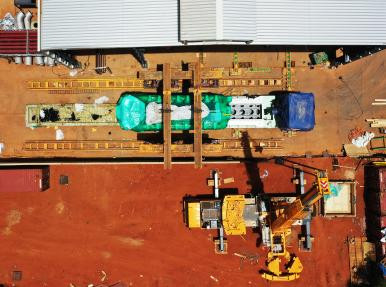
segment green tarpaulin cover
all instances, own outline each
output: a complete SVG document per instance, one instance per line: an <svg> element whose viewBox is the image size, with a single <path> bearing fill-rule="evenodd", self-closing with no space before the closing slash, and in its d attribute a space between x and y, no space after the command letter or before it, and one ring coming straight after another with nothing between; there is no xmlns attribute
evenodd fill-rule
<svg viewBox="0 0 386 287"><path fill-rule="evenodd" d="M147 113L150 112L145 108L150 104L151 109L156 104L162 105L162 96L155 94L146 94L124 93L118 101L116 108L116 115L121 128L125 130L131 130L139 132L152 131L158 131L163 129L162 121L158 123L149 124L146 120ZM202 103L209 109L209 113L204 117L202 119L202 126L204 130L213 130L226 128L231 115L231 108L228 103L233 99L224 95L214 94L202 94ZM173 94L171 97L171 104L178 107L186 107L190 115L187 119L173 120L173 112L171 124L172 130L192 130L194 127L193 122L192 95Z"/></svg>

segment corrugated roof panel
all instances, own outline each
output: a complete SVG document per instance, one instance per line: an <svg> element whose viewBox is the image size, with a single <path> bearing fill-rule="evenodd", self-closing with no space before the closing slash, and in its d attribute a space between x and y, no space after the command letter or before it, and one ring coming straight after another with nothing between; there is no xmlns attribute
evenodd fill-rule
<svg viewBox="0 0 386 287"><path fill-rule="evenodd" d="M243 41L254 40L257 34L256 27L256 0L240 0L236 1L232 0L223 0L223 39L228 40L239 40Z"/></svg>
<svg viewBox="0 0 386 287"><path fill-rule="evenodd" d="M256 35L256 22L255 18L256 14L256 0L241 0L237 1L231 0L180 0L180 5L181 41L221 41L225 40L242 41L249 41L254 39Z"/></svg>
<svg viewBox="0 0 386 287"><path fill-rule="evenodd" d="M272 0L268 1L262 0L257 0L256 10L257 16L257 37L253 44L286 45L379 45L386 44L386 1L382 0Z"/></svg>
<svg viewBox="0 0 386 287"><path fill-rule="evenodd" d="M92 0L73 0L65 2L58 0L44 0L41 5L41 50L60 49L113 48L159 46L175 46L178 42L178 1L174 0Z"/></svg>
<svg viewBox="0 0 386 287"><path fill-rule="evenodd" d="M70 0L65 2L58 0L42 0L41 10L40 37L41 50L66 49L82 49L175 46L181 45L181 41L203 41L218 40L216 43L227 44L221 40L249 41L253 40L252 44L261 45L386 45L386 0L380 0L214 0Z"/></svg>
<svg viewBox="0 0 386 287"><path fill-rule="evenodd" d="M0 169L0 192L31 192L42 191L42 178L43 178L42 174L43 172L41 168L33 168L29 169Z"/></svg>
<svg viewBox="0 0 386 287"><path fill-rule="evenodd" d="M180 0L180 17L181 41L197 41L212 40L216 39L216 0Z"/></svg>

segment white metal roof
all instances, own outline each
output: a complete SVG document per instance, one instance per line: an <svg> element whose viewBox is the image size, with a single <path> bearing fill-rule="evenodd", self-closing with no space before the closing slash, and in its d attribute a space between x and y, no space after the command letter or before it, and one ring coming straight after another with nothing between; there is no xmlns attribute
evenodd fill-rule
<svg viewBox="0 0 386 287"><path fill-rule="evenodd" d="M379 45L386 44L386 0L268 0L256 0L257 4L257 8L256 27L257 35L254 43L259 44L288 45L286 44L297 45Z"/></svg>
<svg viewBox="0 0 386 287"><path fill-rule="evenodd" d="M163 46L173 46L178 44L178 0L173 0L55 0L41 0L40 30L41 50L67 49L112 48Z"/></svg>
<svg viewBox="0 0 386 287"><path fill-rule="evenodd" d="M241 42L252 41L256 36L256 0L240 0L236 1L232 0L180 0L180 23L181 41L189 41L193 42L204 41L237 41Z"/></svg>
<svg viewBox="0 0 386 287"><path fill-rule="evenodd" d="M151 47L182 45L181 40L202 41L206 44L218 43L227 44L226 40L244 41L252 40L251 44L260 45L386 45L386 0L216 0L71 0L41 0L40 19L40 46L42 50L67 49ZM219 42L210 42L215 39Z"/></svg>

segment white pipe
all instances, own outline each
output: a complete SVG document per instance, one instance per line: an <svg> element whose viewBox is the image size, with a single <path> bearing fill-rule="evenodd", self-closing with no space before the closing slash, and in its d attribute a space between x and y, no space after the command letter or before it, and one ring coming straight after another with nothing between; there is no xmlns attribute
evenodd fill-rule
<svg viewBox="0 0 386 287"><path fill-rule="evenodd" d="M38 56L34 57L35 59L35 64L38 65L44 65L44 60L42 56Z"/></svg>
<svg viewBox="0 0 386 287"><path fill-rule="evenodd" d="M214 171L213 175L214 179L214 192L215 198L219 198L219 180L217 171Z"/></svg>
<svg viewBox="0 0 386 287"><path fill-rule="evenodd" d="M41 14L41 5L40 0L37 0L37 18L38 26L37 33L38 49L39 53L41 50L41 32L40 28Z"/></svg>
<svg viewBox="0 0 386 287"><path fill-rule="evenodd" d="M47 65L50 66L54 66L55 64L55 60L53 58L49 57L48 57L47 61Z"/></svg>
<svg viewBox="0 0 386 287"><path fill-rule="evenodd" d="M26 16L21 10L16 16L17 28L20 30L24 30L26 27L28 30L28 26L30 26L30 21L32 17L32 15L29 11ZM32 57L30 56L26 56L28 57L23 57L24 64L27 65L32 65Z"/></svg>
<svg viewBox="0 0 386 287"><path fill-rule="evenodd" d="M31 56L27 56L22 60L24 60L24 64L27 65L32 65L32 61L33 63L32 58Z"/></svg>
<svg viewBox="0 0 386 287"><path fill-rule="evenodd" d="M46 56L44 58L44 64L47 65L48 65L48 58L50 57Z"/></svg>
<svg viewBox="0 0 386 287"><path fill-rule="evenodd" d="M24 18L25 16L23 12L21 11L19 11L16 16L16 19L17 29L23 30L24 28ZM21 64L23 63L22 58L23 57L18 56L14 57L15 64Z"/></svg>
<svg viewBox="0 0 386 287"><path fill-rule="evenodd" d="M32 13L28 11L25 15L24 22L24 27L26 30L30 30L31 28L31 23Z"/></svg>
<svg viewBox="0 0 386 287"><path fill-rule="evenodd" d="M24 22L24 18L25 16L23 12L21 11L17 13L16 18L17 27L19 30L23 30L25 29Z"/></svg>
<svg viewBox="0 0 386 287"><path fill-rule="evenodd" d="M22 57L18 56L17 56L13 58L15 59L14 60L15 64L22 64Z"/></svg>

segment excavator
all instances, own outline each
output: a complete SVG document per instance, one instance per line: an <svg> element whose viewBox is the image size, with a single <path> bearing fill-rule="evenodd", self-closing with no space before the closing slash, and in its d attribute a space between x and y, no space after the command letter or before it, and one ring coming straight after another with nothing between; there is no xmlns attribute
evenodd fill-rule
<svg viewBox="0 0 386 287"><path fill-rule="evenodd" d="M300 224L305 226L306 234L299 239L305 250L311 250L312 238L310 231L311 212L314 204L318 202L323 196L331 194L327 170L314 169L312 173L316 179L311 189L305 193L305 181L303 168L308 166L301 167L297 164L293 166L297 176L294 181L300 188L300 194L293 196L274 196L245 194L219 195L220 175L219 171L212 171L212 181L214 189L214 198L194 197L185 197L183 201L184 205L184 217L187 228L218 229L218 236L214 241L216 254L227 254L227 235L245 235L247 228L260 228L263 245L269 248L266 261L267 269L260 272L263 278L270 281L291 281L299 278L303 268L301 261L294 253L290 253L287 249L287 238L291 233L292 225Z"/></svg>

